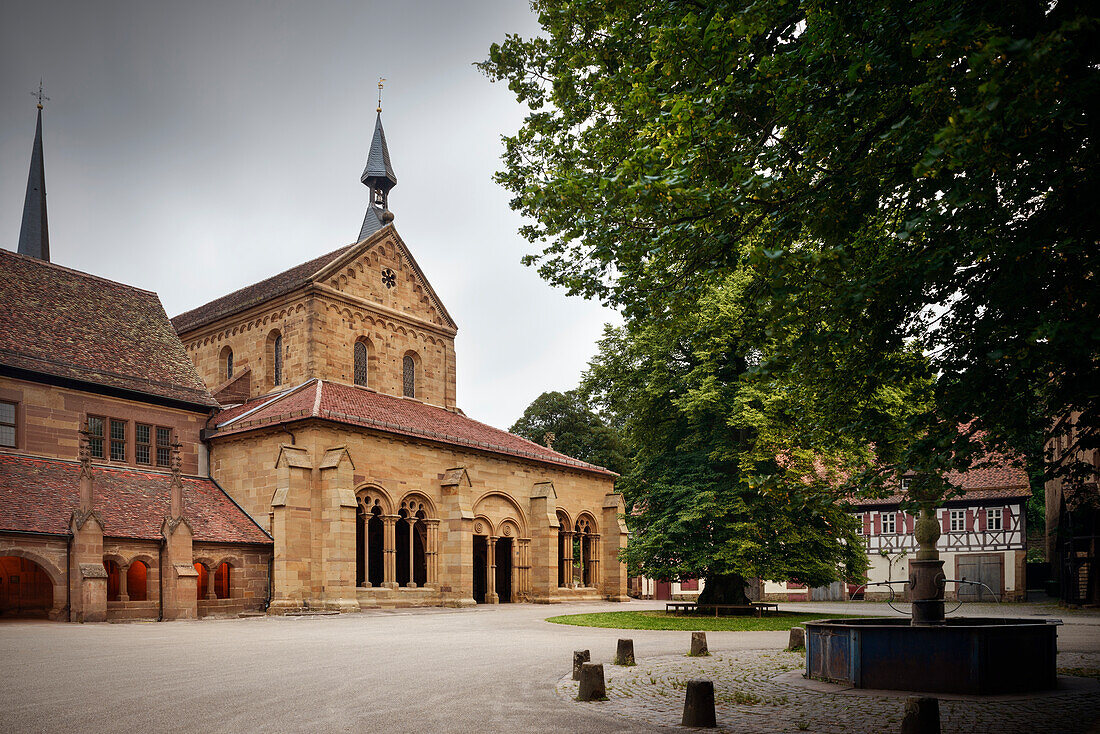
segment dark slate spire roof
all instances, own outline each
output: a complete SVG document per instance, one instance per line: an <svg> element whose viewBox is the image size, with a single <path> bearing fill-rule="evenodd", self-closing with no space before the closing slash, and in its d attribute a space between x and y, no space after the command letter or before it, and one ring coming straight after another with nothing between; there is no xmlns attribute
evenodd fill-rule
<svg viewBox="0 0 1100 734"><path fill-rule="evenodd" d="M36 130L32 152L21 227L18 243L18 253L47 261L50 261L42 139L42 107L40 103L38 109Z"/></svg>
<svg viewBox="0 0 1100 734"><path fill-rule="evenodd" d="M382 217L388 214L392 219L392 214L383 211L374 205L370 205L367 209L365 215L357 241L362 241L376 232L381 229L384 225Z"/></svg>
<svg viewBox="0 0 1100 734"><path fill-rule="evenodd" d="M362 183L372 188L378 188L387 191L397 184L397 179L392 167L381 119L380 111L376 118L376 125L366 165L361 178Z"/></svg>
<svg viewBox="0 0 1100 734"><path fill-rule="evenodd" d="M397 179L392 167L381 119L381 112L379 108L376 120L376 125L366 165L361 178L362 183L369 187L371 192L370 202L365 215L358 238L359 242L370 236L392 221L393 215L388 209L388 191L397 184Z"/></svg>

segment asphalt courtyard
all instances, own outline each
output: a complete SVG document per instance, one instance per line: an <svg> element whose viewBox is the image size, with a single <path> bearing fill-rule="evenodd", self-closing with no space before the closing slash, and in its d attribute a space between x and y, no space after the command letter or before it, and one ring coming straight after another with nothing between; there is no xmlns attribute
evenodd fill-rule
<svg viewBox="0 0 1100 734"><path fill-rule="evenodd" d="M544 622L547 615L660 607L660 603L630 602L625 604L505 605L464 610L433 609L368 612L341 616L234 619L190 622L82 625L13 621L0 624L0 732L214 732L273 731L600 732L661 731L665 729L601 711L599 704L579 705L564 699L554 688L570 668L572 650L589 648L595 662L611 660L618 637L632 637L638 658L685 653L690 633L574 627ZM1014 605L996 610L1014 616L1055 616L1066 622L1059 630L1060 665L1086 663L1100 656L1100 617L1035 605ZM708 632L711 651L778 650L788 641L786 632ZM872 614L890 611L874 604L790 604L788 609ZM968 609L969 616L980 616L988 610Z"/></svg>

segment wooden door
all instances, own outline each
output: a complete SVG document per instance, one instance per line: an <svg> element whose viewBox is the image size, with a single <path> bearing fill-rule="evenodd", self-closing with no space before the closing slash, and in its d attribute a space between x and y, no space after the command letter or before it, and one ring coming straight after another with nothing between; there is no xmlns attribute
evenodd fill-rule
<svg viewBox="0 0 1100 734"><path fill-rule="evenodd" d="M1001 556L997 554L974 554L957 556L956 561L957 579L979 582L985 586L978 586L971 584L957 584L957 597L963 601L973 602L982 601L997 601L1002 593L1002 575Z"/></svg>

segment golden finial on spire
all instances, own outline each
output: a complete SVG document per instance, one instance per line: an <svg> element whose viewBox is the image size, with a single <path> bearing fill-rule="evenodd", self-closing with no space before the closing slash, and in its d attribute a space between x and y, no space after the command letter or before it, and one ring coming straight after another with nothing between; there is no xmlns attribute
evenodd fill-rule
<svg viewBox="0 0 1100 734"><path fill-rule="evenodd" d="M44 95L43 90L43 82L41 78L39 87L37 92L31 92L32 96L34 96L38 99L37 107L39 110L43 109L42 101L49 101L50 98Z"/></svg>
<svg viewBox="0 0 1100 734"><path fill-rule="evenodd" d="M381 104L382 102L382 93L384 82L387 80L384 78L379 78L378 87L378 96L377 111L379 114L382 110Z"/></svg>

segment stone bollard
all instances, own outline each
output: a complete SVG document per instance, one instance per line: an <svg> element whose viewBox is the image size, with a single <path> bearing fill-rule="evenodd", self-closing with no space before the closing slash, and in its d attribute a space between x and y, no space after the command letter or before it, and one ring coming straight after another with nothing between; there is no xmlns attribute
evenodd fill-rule
<svg viewBox="0 0 1100 734"><path fill-rule="evenodd" d="M614 664L622 666L631 666L635 665L635 659L632 639L619 639L618 641Z"/></svg>
<svg viewBox="0 0 1100 734"><path fill-rule="evenodd" d="M692 632L691 642L689 656L708 656L709 654L705 632Z"/></svg>
<svg viewBox="0 0 1100 734"><path fill-rule="evenodd" d="M603 664L586 662L581 665L578 700L583 701L606 700L606 693Z"/></svg>
<svg viewBox="0 0 1100 734"><path fill-rule="evenodd" d="M941 734L940 716L938 699L930 697L910 697L906 701L901 727L901 734Z"/></svg>
<svg viewBox="0 0 1100 734"><path fill-rule="evenodd" d="M572 680L580 680L580 673L582 664L586 662L590 662L590 650L573 651L573 659Z"/></svg>
<svg viewBox="0 0 1100 734"><path fill-rule="evenodd" d="M803 649L805 646L805 629L800 626L795 626L790 629L789 643L787 650L793 651Z"/></svg>
<svg viewBox="0 0 1100 734"><path fill-rule="evenodd" d="M714 688L711 680L688 680L686 686L686 694L683 715L681 725L688 727L716 727Z"/></svg>

